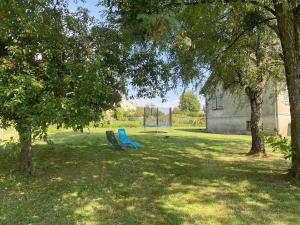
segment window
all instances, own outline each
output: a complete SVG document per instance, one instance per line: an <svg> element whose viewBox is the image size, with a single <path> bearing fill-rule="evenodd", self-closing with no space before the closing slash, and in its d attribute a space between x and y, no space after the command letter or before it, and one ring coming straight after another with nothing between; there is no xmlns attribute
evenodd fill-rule
<svg viewBox="0 0 300 225"><path fill-rule="evenodd" d="M215 110L217 109L217 103L216 98L213 98L212 101L212 109Z"/></svg>
<svg viewBox="0 0 300 225"><path fill-rule="evenodd" d="M251 121L246 121L246 129L249 130L251 129Z"/></svg>
<svg viewBox="0 0 300 225"><path fill-rule="evenodd" d="M284 93L284 101L285 105L289 105L289 96L287 88Z"/></svg>
<svg viewBox="0 0 300 225"><path fill-rule="evenodd" d="M212 99L212 109L215 110L219 110L224 109L223 98L224 97L216 97Z"/></svg>
<svg viewBox="0 0 300 225"><path fill-rule="evenodd" d="M223 97L217 97L216 99L217 105L217 109L223 109L224 107L223 101Z"/></svg>

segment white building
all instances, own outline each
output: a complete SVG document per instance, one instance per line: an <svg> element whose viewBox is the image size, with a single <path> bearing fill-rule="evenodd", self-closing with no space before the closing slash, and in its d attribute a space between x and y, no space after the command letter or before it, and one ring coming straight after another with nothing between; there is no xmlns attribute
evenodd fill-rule
<svg viewBox="0 0 300 225"><path fill-rule="evenodd" d="M206 126L208 132L217 133L250 133L250 124L251 112L250 103L247 96L243 91L237 94L232 94L225 90L220 86L212 91L210 90L202 91L206 98ZM291 120L290 113L290 109L287 90L278 85L269 85L264 94L264 99L262 112L262 116L264 131L268 133L276 133L283 135L290 135L290 126Z"/></svg>

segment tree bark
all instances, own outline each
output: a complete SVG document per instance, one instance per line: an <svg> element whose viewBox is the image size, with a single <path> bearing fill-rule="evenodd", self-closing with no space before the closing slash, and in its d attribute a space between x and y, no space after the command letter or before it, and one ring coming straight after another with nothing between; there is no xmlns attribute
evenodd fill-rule
<svg viewBox="0 0 300 225"><path fill-rule="evenodd" d="M277 4L275 7L279 33L280 38L283 52L283 56L288 90L289 92L291 123L292 154L292 164L291 171L294 176L298 179L300 178L300 113L300 6L288 10L284 10L281 4Z"/></svg>
<svg viewBox="0 0 300 225"><path fill-rule="evenodd" d="M21 147L20 168L19 168L21 173L24 174L29 174L31 173L32 155L32 138L31 129L27 127L22 127L18 126L17 130L19 134L19 139Z"/></svg>
<svg viewBox="0 0 300 225"><path fill-rule="evenodd" d="M265 154L265 150L264 139L261 133L263 130L262 112L263 96L263 90L253 90L249 87L246 88L246 93L250 101L251 111L251 122L250 120L251 128L252 144L250 152L248 153L249 155L258 154Z"/></svg>

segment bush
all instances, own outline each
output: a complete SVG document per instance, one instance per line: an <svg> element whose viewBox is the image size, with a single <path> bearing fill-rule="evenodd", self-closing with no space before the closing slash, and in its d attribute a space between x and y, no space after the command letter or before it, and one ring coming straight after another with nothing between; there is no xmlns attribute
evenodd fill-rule
<svg viewBox="0 0 300 225"><path fill-rule="evenodd" d="M205 118L203 115L199 116L189 116L182 114L173 114L172 119L172 125L175 127L205 127Z"/></svg>
<svg viewBox="0 0 300 225"><path fill-rule="evenodd" d="M113 120L111 124L103 124L102 127L105 128L118 128L122 127L127 128L133 128L142 127L143 125L141 121L125 121Z"/></svg>
<svg viewBox="0 0 300 225"><path fill-rule="evenodd" d="M283 154L283 155L285 159L289 159L291 158L293 153L292 149L291 142L288 138L284 137L280 136L282 135L279 135L275 136L269 136L265 138L267 144L268 143L272 147L273 151L278 151Z"/></svg>
<svg viewBox="0 0 300 225"><path fill-rule="evenodd" d="M176 116L178 115L190 117L202 117L203 115L202 113L198 111L199 112L186 111L182 111L180 108L176 107L175 109L174 107L172 114Z"/></svg>
<svg viewBox="0 0 300 225"><path fill-rule="evenodd" d="M175 114L183 115L186 113L184 112L177 107L173 109L172 113Z"/></svg>
<svg viewBox="0 0 300 225"><path fill-rule="evenodd" d="M15 141L13 137L9 137L11 138L8 140L1 140L0 145L3 149L1 158L2 157L7 159L16 160L19 158L20 152L20 145L19 143Z"/></svg>

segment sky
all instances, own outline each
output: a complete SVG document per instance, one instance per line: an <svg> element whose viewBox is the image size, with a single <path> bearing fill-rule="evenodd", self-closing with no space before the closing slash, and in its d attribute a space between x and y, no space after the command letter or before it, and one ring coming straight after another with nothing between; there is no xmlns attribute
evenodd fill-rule
<svg viewBox="0 0 300 225"><path fill-rule="evenodd" d="M146 98L146 99L142 98L130 99L130 102L137 106L144 106L148 104L153 104L157 106L158 107L177 107L179 104L179 98L182 93L183 89L184 88L178 88L175 90L169 91L167 94L166 98L167 102L162 102L162 99L158 97L156 98L150 99ZM100 6L96 6L96 5L98 1L96 0L86 0L83 2L79 0L75 1L74 0L70 0L70 4L69 7L71 11L76 11L77 7L83 7L88 9L90 13L90 15L101 21L105 20L105 19L101 12L103 12L104 8ZM203 99L202 97L198 95L201 102L202 103L203 103ZM130 89L129 92L130 94Z"/></svg>

